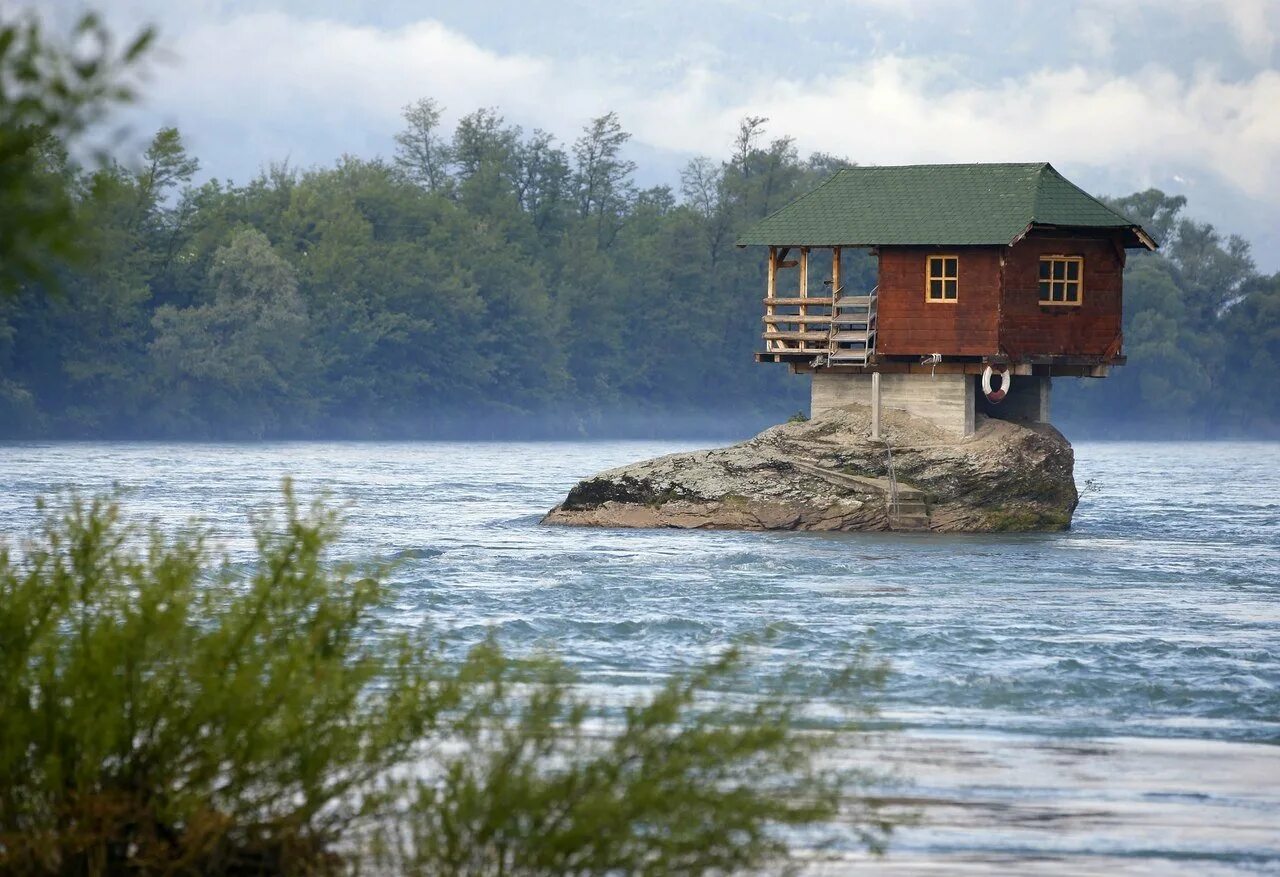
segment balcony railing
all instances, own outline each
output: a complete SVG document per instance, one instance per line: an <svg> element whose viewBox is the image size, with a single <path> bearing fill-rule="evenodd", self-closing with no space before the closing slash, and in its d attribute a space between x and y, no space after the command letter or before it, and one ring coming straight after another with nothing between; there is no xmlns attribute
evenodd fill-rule
<svg viewBox="0 0 1280 877"><path fill-rule="evenodd" d="M766 352L796 357L824 358L827 362L866 363L874 349L876 330L876 290L864 295L844 295L840 277L840 247L831 248L831 277L822 284L830 291L830 295L810 295L809 273L810 247L799 247L796 259L787 259L792 247L771 247L769 253L767 294L764 300L763 333ZM779 294L778 279L780 271L797 268L796 291L792 294Z"/></svg>

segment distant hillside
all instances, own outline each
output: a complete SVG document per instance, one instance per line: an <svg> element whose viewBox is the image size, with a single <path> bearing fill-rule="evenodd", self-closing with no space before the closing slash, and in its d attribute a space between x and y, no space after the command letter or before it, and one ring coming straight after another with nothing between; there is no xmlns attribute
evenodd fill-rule
<svg viewBox="0 0 1280 877"><path fill-rule="evenodd" d="M51 149L48 172L76 177L81 237L93 255L89 263L63 273L60 295L33 288L0 303L0 437L182 437L193 438L657 435L748 431L806 407L807 383L781 368L756 366L764 256L733 246L736 233L850 162L824 154L801 158L789 138L766 139L763 120L746 119L731 155L689 163L679 188L638 188L622 151L628 137L613 113L591 121L572 145L509 125L493 110L480 110L443 132L433 103L424 100L409 110L393 159L343 157L333 167L300 171L276 166L246 184L189 185L199 166L173 128L158 132L140 168L80 171ZM1280 362L1280 275L1258 276L1245 242L1183 217L1184 200L1151 190L1112 201L1164 242L1158 254L1131 254L1126 274L1126 365L1105 381L1057 382L1054 415L1078 434L1184 436L1280 433L1280 398L1272 384ZM850 284L874 285L874 262L860 260Z"/></svg>

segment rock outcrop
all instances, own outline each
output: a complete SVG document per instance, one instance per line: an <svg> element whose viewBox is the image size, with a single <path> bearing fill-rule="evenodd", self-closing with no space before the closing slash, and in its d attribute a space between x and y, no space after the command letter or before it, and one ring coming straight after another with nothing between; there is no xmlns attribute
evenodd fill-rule
<svg viewBox="0 0 1280 877"><path fill-rule="evenodd" d="M563 502L546 515L542 523L587 526L821 531L905 529L956 532L1063 530L1068 527L1077 502L1071 444L1048 424L1023 425L979 416L975 434L959 440L921 420L897 411L884 411L881 442L869 440L869 409L854 404L823 413L811 421L778 425L743 443L720 449L679 453L602 472L575 485Z"/></svg>

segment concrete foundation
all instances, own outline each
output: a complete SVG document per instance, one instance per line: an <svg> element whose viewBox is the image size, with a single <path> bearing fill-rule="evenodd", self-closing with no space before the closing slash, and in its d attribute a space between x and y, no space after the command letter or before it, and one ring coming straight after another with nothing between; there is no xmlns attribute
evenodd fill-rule
<svg viewBox="0 0 1280 877"><path fill-rule="evenodd" d="M1050 422L1051 404L1051 379L1047 377L1031 376L1014 376L1008 394L999 404L991 404L981 391L981 381L977 381L976 409L978 413L991 417L1020 423Z"/></svg>
<svg viewBox="0 0 1280 877"><path fill-rule="evenodd" d="M1015 376L1006 397L998 404L991 404L982 393L980 377L971 375L880 374L881 406L886 409L896 409L924 419L938 427L959 436L968 436L974 432L976 413L1010 422L1050 422L1051 378L1035 376ZM872 375L835 373L818 370L812 374L811 417L830 409L853 403L872 406Z"/></svg>
<svg viewBox="0 0 1280 877"><path fill-rule="evenodd" d="M900 410L929 421L938 427L959 436L967 436L973 433L975 418L975 378L971 375L939 375L883 374L879 376L882 408ZM871 406L872 400L872 375L825 372L817 369L812 375L811 417L833 408L855 403Z"/></svg>

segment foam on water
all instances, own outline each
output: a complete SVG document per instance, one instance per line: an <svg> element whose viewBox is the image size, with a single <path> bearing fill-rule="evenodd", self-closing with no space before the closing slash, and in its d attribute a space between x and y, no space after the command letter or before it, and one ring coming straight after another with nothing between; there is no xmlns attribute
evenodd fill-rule
<svg viewBox="0 0 1280 877"><path fill-rule="evenodd" d="M1091 482L1070 533L975 536L614 531L538 527L537 520L577 479L600 469L690 447L691 443L576 443L28 444L0 446L0 530L13 539L31 528L34 496L72 485L87 493L121 484L134 512L173 524L197 515L215 526L234 560L250 557L245 508L274 501L281 477L292 474L303 496L324 490L348 505L350 524L339 554L359 559L409 553L395 574L397 624L432 624L467 640L494 626L514 645L553 644L596 685L617 695L703 657L736 636L778 626L771 668L791 663L816 673L835 665L847 645L866 636L894 668L882 706L906 727L886 761L932 752L907 770L927 794L975 809L954 828L942 805L926 807L924 825L903 833L889 862L927 870L942 860L955 868L1053 860L1079 871L1151 873L1280 867L1280 570L1280 446L1270 444L1089 443L1077 446L1077 483ZM1111 819L1071 820L1083 796ZM1221 780L1222 768L1238 761L1251 767ZM1125 777L1109 792L1105 779L1113 768ZM1193 823L1220 828L1177 832L1173 826ZM1169 833L1151 828L1165 817Z"/></svg>

